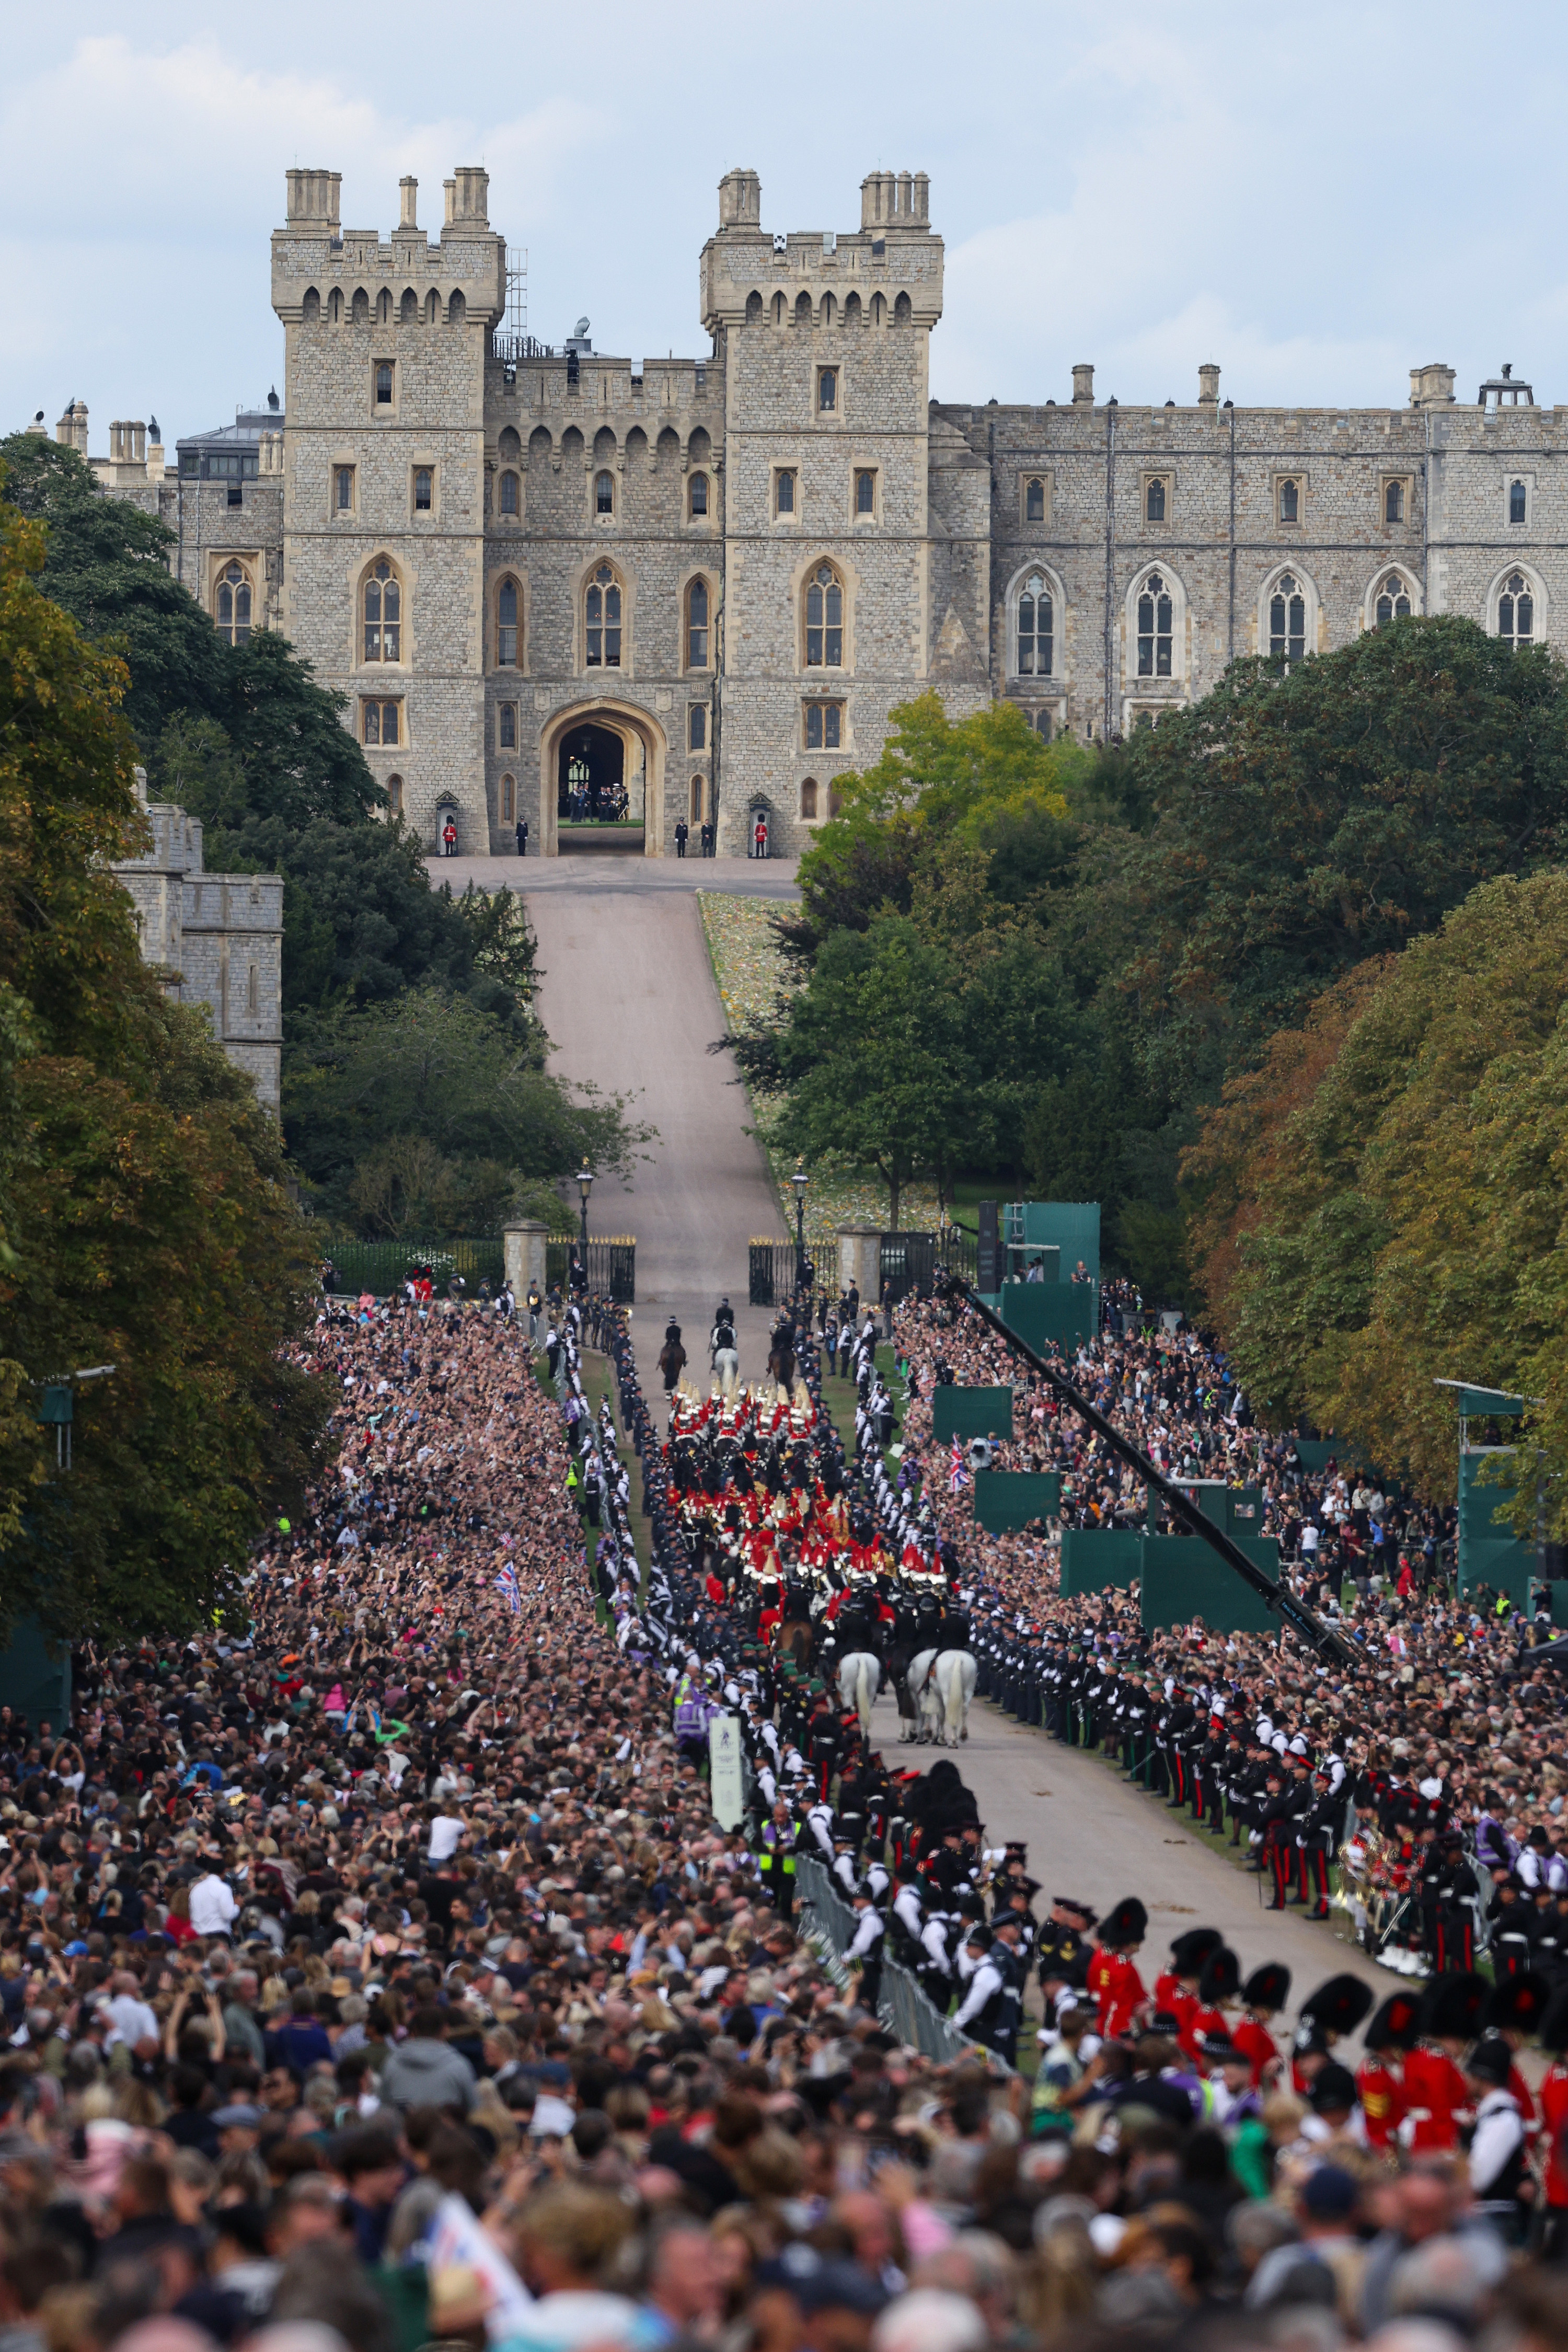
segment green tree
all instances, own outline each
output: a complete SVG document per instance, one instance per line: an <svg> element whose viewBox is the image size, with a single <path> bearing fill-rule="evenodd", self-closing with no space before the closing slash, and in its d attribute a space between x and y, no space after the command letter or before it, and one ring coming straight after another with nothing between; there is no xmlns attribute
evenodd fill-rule
<svg viewBox="0 0 1568 2352"><path fill-rule="evenodd" d="M1485 877L1552 865L1568 846L1568 705L1563 664L1543 648L1517 655L1465 619L1403 620L1290 669L1263 659L1237 662L1213 693L1136 736L1128 758L1155 812L1150 829L1107 834L1083 868L1082 888L1114 958L1119 988L1138 991L1146 1063L1168 1095L1193 1102L1257 1059L1272 1032L1298 1022L1308 1003L1340 972L1430 931Z"/></svg>
<svg viewBox="0 0 1568 2352"><path fill-rule="evenodd" d="M1547 1398L1546 1410L1523 1440L1547 1444L1556 1529L1568 1529L1568 1391L1562 1350L1568 1274L1568 874L1489 881L1429 934L1382 969L1311 1087L1282 1121L1262 1124L1254 1163L1243 1160L1237 1191L1256 1190L1256 1219L1239 1238L1239 1264L1225 1294L1226 1328L1251 1392L1278 1423L1305 1411L1432 1493L1453 1495L1456 1444L1454 1405L1434 1381L1453 1377ZM1307 1039L1331 1038L1338 1023L1332 1009Z"/></svg>
<svg viewBox="0 0 1568 2352"><path fill-rule="evenodd" d="M625 1174L653 1131L626 1118L624 1101L581 1088L575 1097L542 1067L543 1042L536 1030L520 1041L510 1027L466 999L429 987L329 1016L313 1024L285 1078L284 1117L290 1150L333 1222L353 1223L358 1210L380 1230L408 1229L410 1197L435 1214L443 1201L443 1238L457 1213L477 1214L476 1202L536 1206L542 1191L587 1160L600 1170Z"/></svg>
<svg viewBox="0 0 1568 2352"><path fill-rule="evenodd" d="M922 940L907 918L879 916L865 933L837 931L819 951L810 983L781 1046L780 1076L787 1092L780 1135L784 1147L815 1160L835 1158L854 1166L875 1166L889 1189L890 1227L898 1229L902 1191L921 1170L952 1171L973 1143L980 1108L951 965L942 951Z"/></svg>
<svg viewBox="0 0 1568 2352"><path fill-rule="evenodd" d="M132 782L132 739L120 709L124 665L89 644L38 587L43 531L0 504L0 1629L28 1611L53 1631L106 1635L210 1620L263 1517L300 1492L325 1422L325 1393L284 1352L307 1311L313 1260L302 1222L289 1203L278 1134L198 1015L172 1004L140 960L130 902L107 868L141 834ZM35 1384L63 1370L108 1361L116 1374L82 1396L70 1479L59 1478L32 1415Z"/></svg>

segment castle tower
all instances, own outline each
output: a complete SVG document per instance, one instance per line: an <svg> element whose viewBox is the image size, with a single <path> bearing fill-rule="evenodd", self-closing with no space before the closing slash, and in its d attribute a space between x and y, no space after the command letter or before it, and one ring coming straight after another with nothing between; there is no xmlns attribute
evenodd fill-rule
<svg viewBox="0 0 1568 2352"><path fill-rule="evenodd" d="M804 847L834 808L836 776L878 757L890 709L938 678L962 709L986 698L984 564L961 612L933 572L929 545L929 337L942 310L943 247L930 227L926 175L876 172L864 182L859 230L769 236L763 228L758 175L734 170L721 184L721 226L702 252L702 313L724 368L726 394L725 614L721 686L721 854L742 854L758 810L765 810L775 847Z"/></svg>
<svg viewBox="0 0 1568 2352"><path fill-rule="evenodd" d="M490 332L505 309L505 243L488 222L488 174L462 166L446 184L445 224L436 245L416 226L416 183L401 182L398 226L387 235L341 228L339 174L321 170L289 171L286 225L272 236L272 302L286 329L283 627L325 683L348 696L355 731L394 804L433 845L449 807L463 852L489 852L483 725L484 384Z"/></svg>

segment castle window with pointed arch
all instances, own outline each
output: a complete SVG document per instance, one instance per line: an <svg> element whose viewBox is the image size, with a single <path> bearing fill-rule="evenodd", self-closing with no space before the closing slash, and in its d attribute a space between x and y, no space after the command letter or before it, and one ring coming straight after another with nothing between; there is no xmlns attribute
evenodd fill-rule
<svg viewBox="0 0 1568 2352"><path fill-rule="evenodd" d="M844 593L842 582L835 567L825 562L816 568L806 584L805 598L805 667L836 668L843 666Z"/></svg>
<svg viewBox="0 0 1568 2352"><path fill-rule="evenodd" d="M1373 604L1374 625L1379 627L1386 625L1395 618L1408 616L1413 609L1407 583L1399 572L1390 572L1379 583Z"/></svg>
<svg viewBox="0 0 1568 2352"><path fill-rule="evenodd" d="M231 561L220 572L216 587L214 616L217 633L232 645L243 646L248 643L252 626L253 587L247 569L237 561Z"/></svg>
<svg viewBox="0 0 1568 2352"><path fill-rule="evenodd" d="M1055 673L1055 605L1051 584L1043 572L1037 571L1026 575L1018 591L1016 623L1015 676L1049 677Z"/></svg>
<svg viewBox="0 0 1568 2352"><path fill-rule="evenodd" d="M1168 677L1173 675L1174 601L1169 584L1161 572L1151 573L1139 591L1136 611L1137 675L1142 677Z"/></svg>
<svg viewBox="0 0 1568 2352"><path fill-rule="evenodd" d="M520 512L520 484L518 473L509 469L500 474L499 487L499 510L502 516L515 518Z"/></svg>
<svg viewBox="0 0 1568 2352"><path fill-rule="evenodd" d="M1534 643L1535 600L1531 582L1522 573L1517 571L1505 575L1499 593L1497 613L1497 635L1512 650Z"/></svg>
<svg viewBox="0 0 1568 2352"><path fill-rule="evenodd" d="M364 580L363 591L363 659L366 664L398 663L402 660L402 633L405 619L401 580L387 558L382 556L374 560Z"/></svg>
<svg viewBox="0 0 1568 2352"><path fill-rule="evenodd" d="M1286 572L1275 583L1268 605L1268 644L1271 657L1283 658L1287 663L1299 661L1305 656L1307 601L1301 584L1291 572Z"/></svg>
<svg viewBox="0 0 1568 2352"><path fill-rule="evenodd" d="M586 587L584 604L585 667L621 667L623 649L623 589L616 571L607 563L601 563L592 574Z"/></svg>

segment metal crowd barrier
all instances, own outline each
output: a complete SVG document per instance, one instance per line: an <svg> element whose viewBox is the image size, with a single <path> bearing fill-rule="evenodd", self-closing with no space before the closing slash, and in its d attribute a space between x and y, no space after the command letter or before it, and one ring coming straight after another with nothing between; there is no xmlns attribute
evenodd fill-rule
<svg viewBox="0 0 1568 2352"><path fill-rule="evenodd" d="M974 2055L976 2046L938 2012L911 1973L892 1959L883 1960L879 2021L902 2042L939 2064L954 2064ZM796 1857L795 1900L805 1932L823 1941L837 1960L847 1950L856 1933L857 1916L838 1891L826 1865L804 1853ZM994 2069L1003 2063L993 2053L989 2062Z"/></svg>

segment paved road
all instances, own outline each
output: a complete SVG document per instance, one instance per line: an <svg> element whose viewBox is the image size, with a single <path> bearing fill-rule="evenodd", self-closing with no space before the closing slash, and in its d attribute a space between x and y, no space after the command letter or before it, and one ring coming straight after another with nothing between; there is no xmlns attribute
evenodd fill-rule
<svg viewBox="0 0 1568 2352"><path fill-rule="evenodd" d="M1402 1981L1321 1925L1310 1924L1298 1909L1273 1915L1261 1908L1257 1877L1232 1867L1208 1846L1184 1815L1130 1787L1100 1758L1066 1748L1037 1728L1027 1728L984 1701L972 1709L969 1741L949 1754L977 1799L989 1842L1026 1839L1029 1874L1042 1882L1041 1911L1056 1893L1079 1897L1101 1914L1123 1895L1137 1895L1150 1912L1149 1936L1139 1963L1145 1984L1152 1988L1172 1938L1188 1927L1219 1928L1242 1962L1244 1974L1266 1960L1281 1960L1292 1971L1292 2007L1327 1977L1352 1972L1375 1987L1380 2001ZM877 1706L874 1734L885 1761L928 1768L938 1751L898 1748L896 1703L886 1694Z"/></svg>
<svg viewBox="0 0 1568 2352"><path fill-rule="evenodd" d="M749 1240L787 1232L762 1152L746 1130L748 1107L730 1056L706 1051L727 1026L711 972L695 895L696 887L732 887L750 894L791 895L793 866L784 861L605 859L584 859L484 861L505 881L526 872L526 903L539 942L542 982L538 1009L555 1047L551 1066L563 1076L633 1097L633 1109L659 1130L650 1158L637 1161L630 1185L603 1179L591 1196L591 1224L600 1233L632 1233L637 1240L636 1335L645 1391L658 1399L657 1359L668 1318L679 1319L691 1362L707 1377L706 1339L719 1297L727 1293L736 1309L742 1378L764 1370L769 1315L746 1307Z"/></svg>
<svg viewBox="0 0 1568 2352"><path fill-rule="evenodd" d="M627 1188L603 1179L593 1194L592 1220L598 1232L632 1231L638 1239L637 1328L646 1388L658 1396L654 1363L670 1312L681 1322L692 1359L701 1363L711 1309L723 1291L737 1304L744 1374L762 1370L768 1316L743 1307L750 1236L785 1231L760 1150L745 1132L746 1106L728 1056L705 1051L724 1027L694 895L698 887L791 896L795 867L785 861L651 861L627 857L449 861L432 867L438 878L495 886L523 880L545 974L540 1004L561 1074L635 1097L635 1108L659 1129L659 1140ZM956 1756L994 1838L1024 1837L1045 1893L1074 1893L1102 1911L1123 1895L1137 1893L1152 1914L1146 1979L1151 1984L1172 1936L1194 1924L1219 1927L1248 1969L1270 1958L1290 1966L1298 1998L1338 1969L1363 1975L1384 1996L1396 1980L1298 1913L1264 1914L1254 1877L1233 1869L1194 1835L1190 1823L1123 1784L1109 1768L979 1703L972 1715L971 1738ZM902 1759L891 1698L879 1706L878 1735L885 1758Z"/></svg>

